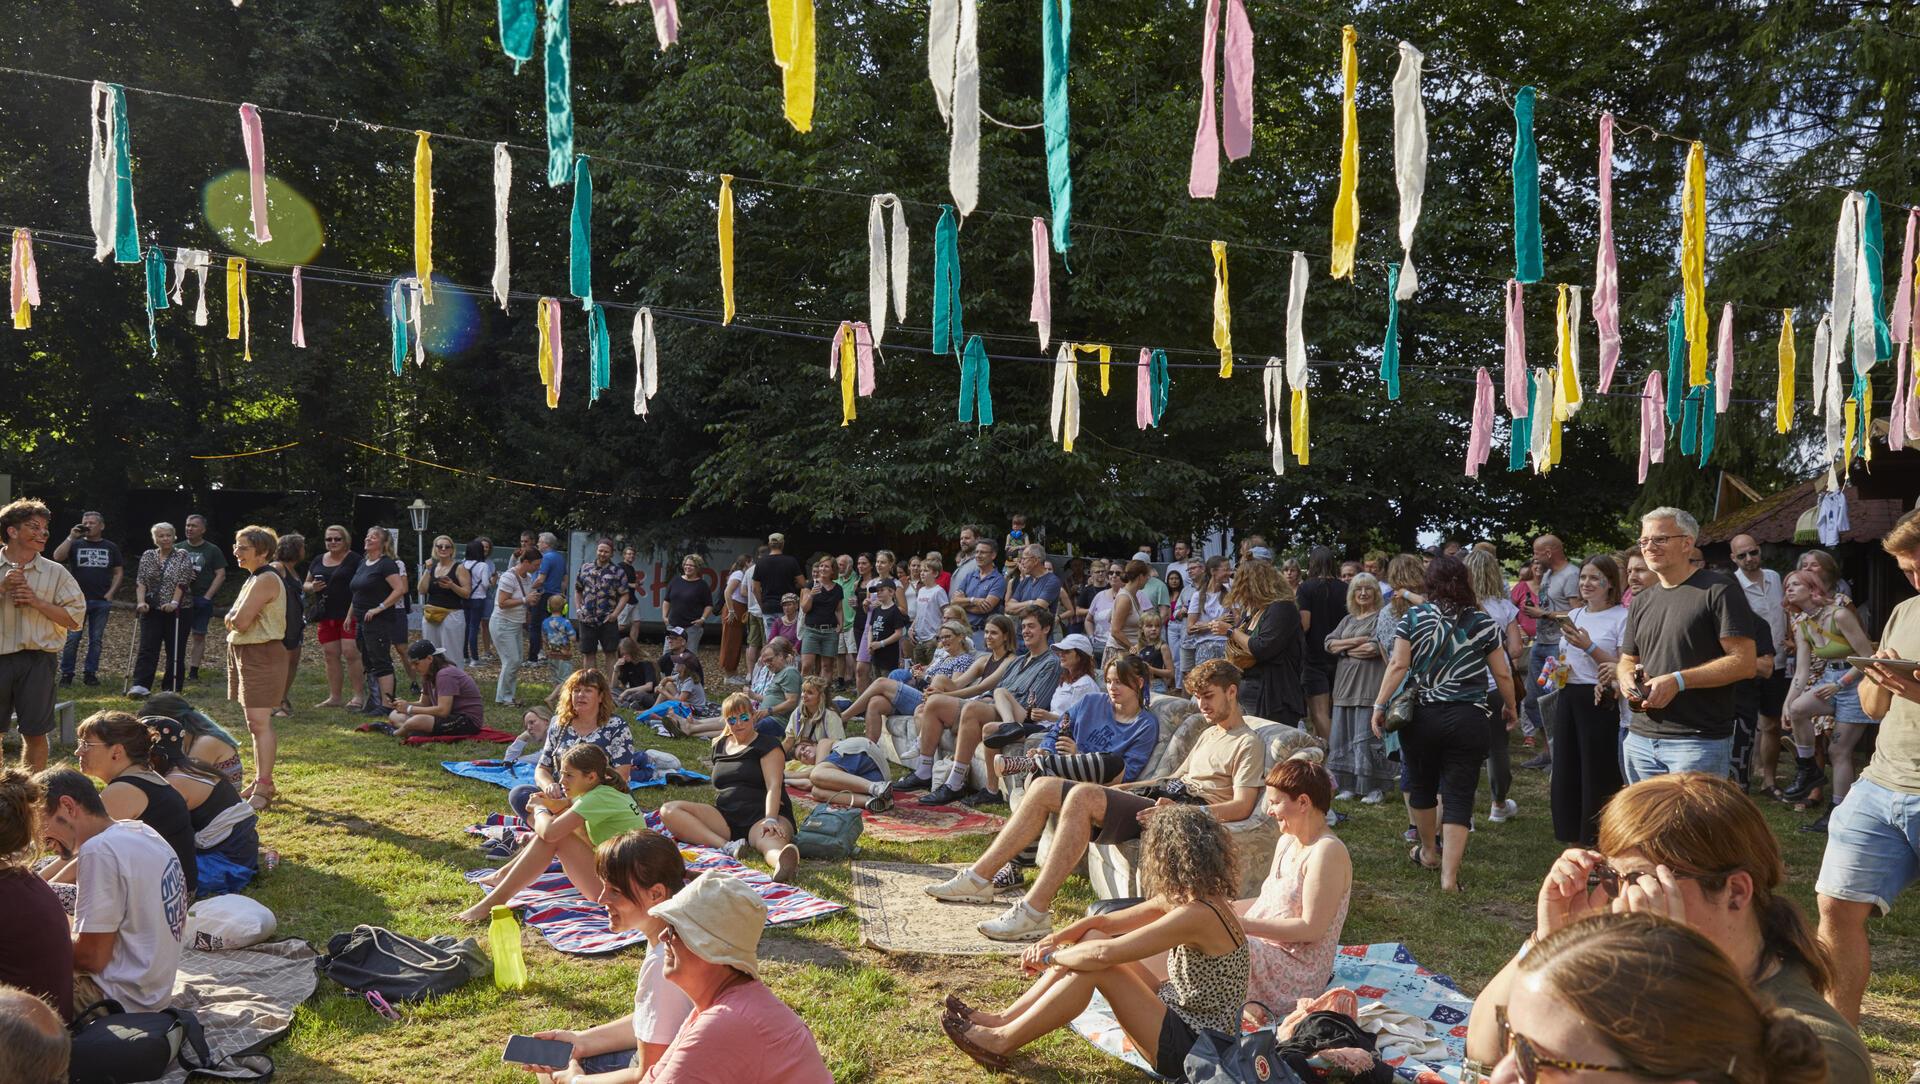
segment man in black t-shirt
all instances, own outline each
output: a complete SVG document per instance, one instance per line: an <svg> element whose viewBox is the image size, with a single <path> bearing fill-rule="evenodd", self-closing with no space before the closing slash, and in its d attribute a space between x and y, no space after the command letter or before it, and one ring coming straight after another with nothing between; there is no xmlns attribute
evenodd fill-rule
<svg viewBox="0 0 1920 1084"><path fill-rule="evenodd" d="M768 553L756 562L751 573L750 607L761 619L763 629L781 615L781 597L788 592L798 592L806 585L805 572L800 561L784 552L785 536L778 532L768 535ZM764 638L769 641L773 635L769 630Z"/></svg>
<svg viewBox="0 0 1920 1084"><path fill-rule="evenodd" d="M1658 581L1635 595L1626 624L1616 673L1634 711L1623 751L1628 784L1670 772L1697 770L1724 777L1730 773L1735 711L1735 685L1755 677L1754 615L1742 589L1728 577L1690 566L1688 558L1700 529L1691 515L1677 508L1658 508L1642 517L1638 546Z"/></svg>
<svg viewBox="0 0 1920 1084"><path fill-rule="evenodd" d="M60 685L71 685L75 676L78 647L84 631L88 639L84 671L84 685L98 686L97 671L111 608L112 595L116 594L124 575L124 562L119 546L104 537L104 518L98 511L87 511L50 556L52 560L68 565L85 598L85 617L82 628L68 632L60 660Z"/></svg>
<svg viewBox="0 0 1920 1084"><path fill-rule="evenodd" d="M1332 682L1337 659L1325 650L1324 640L1347 615L1346 585L1336 576L1335 554L1327 546L1315 546L1310 552L1307 579L1297 591L1297 604L1305 623L1302 682L1309 721L1314 734L1325 740L1330 734Z"/></svg>

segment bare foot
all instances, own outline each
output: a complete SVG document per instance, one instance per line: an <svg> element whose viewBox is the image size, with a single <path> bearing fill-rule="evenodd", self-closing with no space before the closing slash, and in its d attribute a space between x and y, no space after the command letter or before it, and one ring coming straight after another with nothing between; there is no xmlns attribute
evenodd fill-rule
<svg viewBox="0 0 1920 1084"><path fill-rule="evenodd" d="M475 880L473 883L487 887L493 887L497 885L503 870L497 869L490 872L484 876Z"/></svg>
<svg viewBox="0 0 1920 1084"><path fill-rule="evenodd" d="M455 921L465 924L477 924L489 918L491 908L482 908L477 905L456 913L454 917Z"/></svg>
<svg viewBox="0 0 1920 1084"><path fill-rule="evenodd" d="M779 852L772 875L773 880L783 883L790 883L792 877L797 870L800 859L799 851L796 845L789 843Z"/></svg>
<svg viewBox="0 0 1920 1084"><path fill-rule="evenodd" d="M343 702L338 699L330 696L329 698L313 705L316 708L341 707Z"/></svg>

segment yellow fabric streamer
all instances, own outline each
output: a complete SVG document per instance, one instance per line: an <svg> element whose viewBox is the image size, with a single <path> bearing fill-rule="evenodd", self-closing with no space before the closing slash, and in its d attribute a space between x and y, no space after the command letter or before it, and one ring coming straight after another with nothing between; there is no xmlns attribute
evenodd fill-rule
<svg viewBox="0 0 1920 1084"><path fill-rule="evenodd" d="M801 132L810 131L815 99L816 60L815 43L815 14L813 0L768 0L772 44L775 62L782 72L785 115L792 127Z"/></svg>
<svg viewBox="0 0 1920 1084"><path fill-rule="evenodd" d="M431 277L432 264L431 239L433 208L433 196L431 176L432 158L428 131L416 130L417 140L414 161L414 222L415 268L423 303L431 304L433 300Z"/></svg>
<svg viewBox="0 0 1920 1084"><path fill-rule="evenodd" d="M1357 175L1359 160L1355 96L1357 83L1356 30L1351 24L1342 28L1342 70L1343 88L1341 173L1334 211L1332 235L1331 274L1334 279L1352 278L1359 214L1357 198Z"/></svg>
<svg viewBox="0 0 1920 1084"><path fill-rule="evenodd" d="M1211 243L1214 267L1213 322L1213 343L1220 351L1220 365L1219 376L1224 379L1232 376L1233 356L1231 336L1226 243L1214 239Z"/></svg>
<svg viewBox="0 0 1920 1084"><path fill-rule="evenodd" d="M1072 347L1074 352L1097 356L1099 366L1100 388L1103 397L1109 393L1111 345L1074 343Z"/></svg>
<svg viewBox="0 0 1920 1084"><path fill-rule="evenodd" d="M227 264L226 284L227 288L228 340L239 340L243 342L243 360L250 361L250 316L247 286L247 261L240 257L229 257Z"/></svg>
<svg viewBox="0 0 1920 1084"><path fill-rule="evenodd" d="M551 410L558 405L553 376L553 360L551 346L551 311L546 298L542 298L537 304L538 368L540 379L547 393L547 404Z"/></svg>
<svg viewBox="0 0 1920 1084"><path fill-rule="evenodd" d="M1688 387L1708 384L1708 320L1704 298L1704 283L1706 247L1705 184L1705 152L1703 143L1696 141L1691 144L1686 165L1682 194L1682 246L1681 265L1684 295L1684 326L1688 349Z"/></svg>
<svg viewBox="0 0 1920 1084"><path fill-rule="evenodd" d="M1872 381L1868 379L1863 381L1859 399L1859 417L1867 420L1860 435L1863 457L1870 466L1873 456L1873 448L1870 431L1873 412ZM1889 424L1901 424L1901 419L1890 419Z"/></svg>
<svg viewBox="0 0 1920 1084"><path fill-rule="evenodd" d="M731 184L733 179L732 175L722 174L719 197L718 224L718 236L721 282L723 293L723 324L730 324L735 314L734 289L734 251L733 236L734 210Z"/></svg>
<svg viewBox="0 0 1920 1084"><path fill-rule="evenodd" d="M1565 404L1564 378L1557 371L1553 378L1553 397L1555 409L1549 423L1547 457L1546 465L1541 468L1541 473L1545 473L1561 462L1564 414L1561 409Z"/></svg>
<svg viewBox="0 0 1920 1084"><path fill-rule="evenodd" d="M857 418L856 401L856 373L857 363L855 333L852 322L842 322L836 333L838 353L838 366L843 412L842 426L846 427Z"/></svg>
<svg viewBox="0 0 1920 1084"><path fill-rule="evenodd" d="M1851 463L1854 456L1854 447L1858 423L1860 403L1854 399L1848 399L1843 405L1844 427L1844 456L1842 462L1843 477L1850 476Z"/></svg>
<svg viewBox="0 0 1920 1084"><path fill-rule="evenodd" d="M1794 409L1796 356L1793 327L1793 309L1787 308L1782 310L1782 320L1778 351L1779 367L1775 407L1777 433L1784 434L1791 430Z"/></svg>
<svg viewBox="0 0 1920 1084"><path fill-rule="evenodd" d="M1307 388L1295 386L1291 393L1291 438L1292 448L1300 465L1309 465L1309 409Z"/></svg>

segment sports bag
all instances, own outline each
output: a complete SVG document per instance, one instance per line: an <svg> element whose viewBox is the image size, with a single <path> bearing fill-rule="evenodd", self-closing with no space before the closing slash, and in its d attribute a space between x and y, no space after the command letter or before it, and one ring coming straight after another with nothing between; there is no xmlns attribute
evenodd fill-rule
<svg viewBox="0 0 1920 1084"><path fill-rule="evenodd" d="M335 934L328 942L327 951L315 960L316 970L323 976L356 993L377 992L389 1002L412 1001L447 993L463 985L488 966L472 938L457 942L449 935L440 935L425 941L401 935L382 927L362 924L349 933Z"/></svg>
<svg viewBox="0 0 1920 1084"><path fill-rule="evenodd" d="M174 1007L154 1012L127 1013L116 1000L104 999L91 1004L77 1014L68 1029L72 1037L69 1077L71 1084L128 1084L159 1079L167 1074L177 1059L188 1070L209 1067L211 1060L203 1029L195 1014Z"/></svg>
<svg viewBox="0 0 1920 1084"><path fill-rule="evenodd" d="M851 858L855 851L856 842L865 827L861 812L856 809L839 809L817 804L798 829L795 841L803 858L811 860L839 860Z"/></svg>
<svg viewBox="0 0 1920 1084"><path fill-rule="evenodd" d="M1282 1058L1274 1027L1267 1027L1232 1035L1210 1029L1200 1029L1183 1065L1185 1078L1192 1084L1301 1084L1299 1077ZM1271 1009L1259 1002L1247 1002L1261 1007L1270 1019L1276 1019Z"/></svg>

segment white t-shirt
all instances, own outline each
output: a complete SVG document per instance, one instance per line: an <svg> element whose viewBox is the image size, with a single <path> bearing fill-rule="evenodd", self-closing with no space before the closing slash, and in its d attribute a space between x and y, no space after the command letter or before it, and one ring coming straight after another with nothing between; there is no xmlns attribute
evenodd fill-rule
<svg viewBox="0 0 1920 1084"><path fill-rule="evenodd" d="M915 641L932 641L944 620L943 612L949 601L948 592L936 583L932 587L924 586L917 588L914 594L914 618L912 632Z"/></svg>
<svg viewBox="0 0 1920 1084"><path fill-rule="evenodd" d="M649 942L639 974L635 992L632 1022L637 1047L649 1044L665 1046L670 1044L694 1009L691 1001L680 988L668 981L664 974L664 951L657 942Z"/></svg>
<svg viewBox="0 0 1920 1084"><path fill-rule="evenodd" d="M1085 625L1088 637L1097 643L1104 643L1108 638L1115 601L1115 593L1111 587L1098 593L1089 604Z"/></svg>
<svg viewBox="0 0 1920 1084"><path fill-rule="evenodd" d="M524 604L528 598L525 580L516 572L510 569L501 574L495 585L495 600L496 606L493 619L500 621L510 626L524 621L526 613ZM519 600L523 605L510 610L499 604L506 599Z"/></svg>
<svg viewBox="0 0 1920 1084"><path fill-rule="evenodd" d="M1751 609L1768 623L1776 647L1776 662L1783 663L1788 660L1787 648L1790 642L1787 621L1783 606L1784 601L1782 578L1773 570L1763 568L1758 582L1749 579L1743 570L1735 569L1735 579L1743 589Z"/></svg>
<svg viewBox="0 0 1920 1084"><path fill-rule="evenodd" d="M1569 622L1591 637L1592 647L1600 649L1617 658L1628 614L1628 607L1616 605L1606 610L1594 611L1583 609L1570 611ZM1576 647L1572 642L1562 638L1563 655L1570 668L1569 683L1591 685L1599 682L1598 665L1589 652Z"/></svg>
<svg viewBox="0 0 1920 1084"><path fill-rule="evenodd" d="M729 573L724 594L728 600L744 605L751 602L746 584L749 570L737 570Z"/></svg>
<svg viewBox="0 0 1920 1084"><path fill-rule="evenodd" d="M1507 641L1507 629L1519 616L1519 609L1510 599L1503 597L1490 597L1479 600L1480 607L1493 621L1499 634L1499 643L1504 651ZM1488 672L1488 681L1489 689L1498 689L1498 684L1490 666ZM1532 675L1524 678L1520 675L1515 675L1515 688L1524 689L1521 680L1531 680Z"/></svg>
<svg viewBox="0 0 1920 1084"><path fill-rule="evenodd" d="M489 562L475 559L462 562L469 572L471 579L471 591L470 598L477 601L487 597L489 587L493 579L493 567Z"/></svg>
<svg viewBox="0 0 1920 1084"><path fill-rule="evenodd" d="M119 1001L128 1013L162 1010L172 999L189 902L184 874L175 852L159 834L141 821L119 821L80 846L77 853L78 864L75 927L77 933L117 933L107 965L94 976L104 995Z"/></svg>
<svg viewBox="0 0 1920 1084"><path fill-rule="evenodd" d="M1050 703L1050 711L1057 715L1063 715L1067 712L1084 697L1099 691L1099 686L1090 674L1084 674L1071 682L1063 682L1057 685Z"/></svg>

